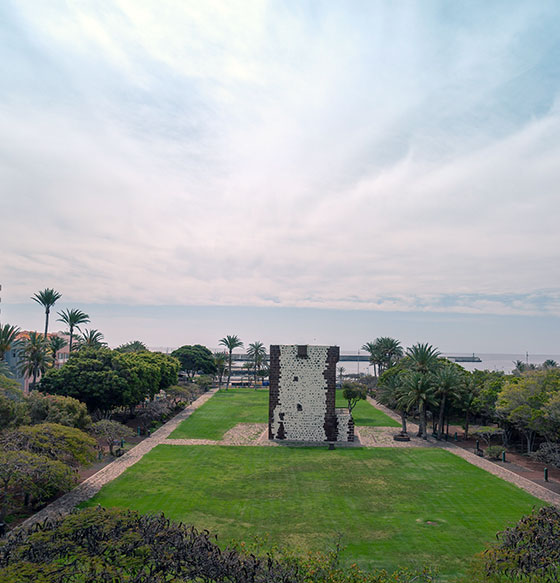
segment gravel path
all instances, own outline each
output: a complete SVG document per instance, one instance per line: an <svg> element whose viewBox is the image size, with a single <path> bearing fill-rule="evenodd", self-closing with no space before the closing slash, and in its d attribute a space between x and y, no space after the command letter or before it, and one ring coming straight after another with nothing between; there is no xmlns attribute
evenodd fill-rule
<svg viewBox="0 0 560 583"><path fill-rule="evenodd" d="M170 434L182 421L186 419L218 390L212 389L201 396L190 405L162 426L150 436L122 456L106 466L92 476L81 483L72 490L59 498L23 522L18 528L29 526L54 516L70 512L76 505L91 498L107 483L113 480L138 461L156 446L165 441Z"/></svg>

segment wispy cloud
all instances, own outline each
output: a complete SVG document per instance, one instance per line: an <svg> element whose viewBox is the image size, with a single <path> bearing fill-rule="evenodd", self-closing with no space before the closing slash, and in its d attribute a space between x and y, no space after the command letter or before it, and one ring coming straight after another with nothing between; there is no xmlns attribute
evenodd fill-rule
<svg viewBox="0 0 560 583"><path fill-rule="evenodd" d="M84 4L18 2L1 8L5 92L0 93L1 279L15 301L24 301L35 289L54 285L75 301L152 304L269 305L397 310L458 311L478 313L559 314L560 277L557 186L560 182L560 34L555 27L560 11L556 3L474 3L467 7L448 3L367 3L191 2L141 3L125 0Z"/></svg>

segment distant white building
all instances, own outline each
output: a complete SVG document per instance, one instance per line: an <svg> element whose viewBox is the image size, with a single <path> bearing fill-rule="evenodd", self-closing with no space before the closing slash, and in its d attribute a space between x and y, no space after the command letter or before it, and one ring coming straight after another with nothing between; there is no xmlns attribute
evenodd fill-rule
<svg viewBox="0 0 560 583"><path fill-rule="evenodd" d="M311 442L343 442L354 441L354 425L352 417L347 409L337 409L335 405L336 393L336 364L339 359L339 346L283 345L271 345L270 350L269 430L269 439Z"/></svg>

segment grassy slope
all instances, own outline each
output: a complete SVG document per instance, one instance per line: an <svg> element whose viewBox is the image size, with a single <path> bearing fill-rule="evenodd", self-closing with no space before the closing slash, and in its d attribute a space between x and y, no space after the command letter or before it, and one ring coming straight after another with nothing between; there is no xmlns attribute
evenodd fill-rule
<svg viewBox="0 0 560 583"><path fill-rule="evenodd" d="M222 390L217 393L206 403L198 409L171 434L171 438L184 438L220 440L226 432L238 423L268 423L268 391L264 390L242 389L231 389L227 391ZM398 427L399 424L380 411L372 407L367 401L360 401L356 406L353 412L356 425L379 426L391 426ZM337 391L336 407L343 407L348 404L342 397L342 391Z"/></svg>
<svg viewBox="0 0 560 583"><path fill-rule="evenodd" d="M446 574L459 572L466 561L494 538L495 533L531 510L540 501L446 451L434 449L340 449L333 450L311 448L264 447L183 446L160 445L94 497L89 503L134 508L142 512L163 511L171 518L185 521L219 534L222 542L235 538L249 541L256 535L270 534L269 540L303 551L307 549L326 549L338 532L342 533L346 559L367 568L378 567L392 569L399 565L438 564Z"/></svg>

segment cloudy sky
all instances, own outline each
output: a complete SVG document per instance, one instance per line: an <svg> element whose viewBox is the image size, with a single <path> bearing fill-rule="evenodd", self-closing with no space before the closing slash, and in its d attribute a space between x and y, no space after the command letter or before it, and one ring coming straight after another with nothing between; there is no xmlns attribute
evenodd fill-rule
<svg viewBox="0 0 560 583"><path fill-rule="evenodd" d="M287 320L295 340L335 342L344 318L369 323L372 338L381 333L414 340L450 342L449 349L526 350L533 341L541 352L560 352L560 229L560 4L556 1L374 1L173 1L123 0L82 2L15 0L0 3L0 275L3 321L41 328L28 298L37 290L52 286L64 294L60 307L81 306L100 317L91 321L115 344L137 336L154 345L205 341L231 333L259 333L257 322L267 320L266 341L290 341ZM333 326L325 337L310 328L318 315ZM529 339L505 346L514 329L529 334ZM471 322L468 333L453 324L459 317ZM410 322L421 314L426 326L418 331ZM438 325L445 322L450 334L438 336ZM401 325L392 330L391 313Z"/></svg>

